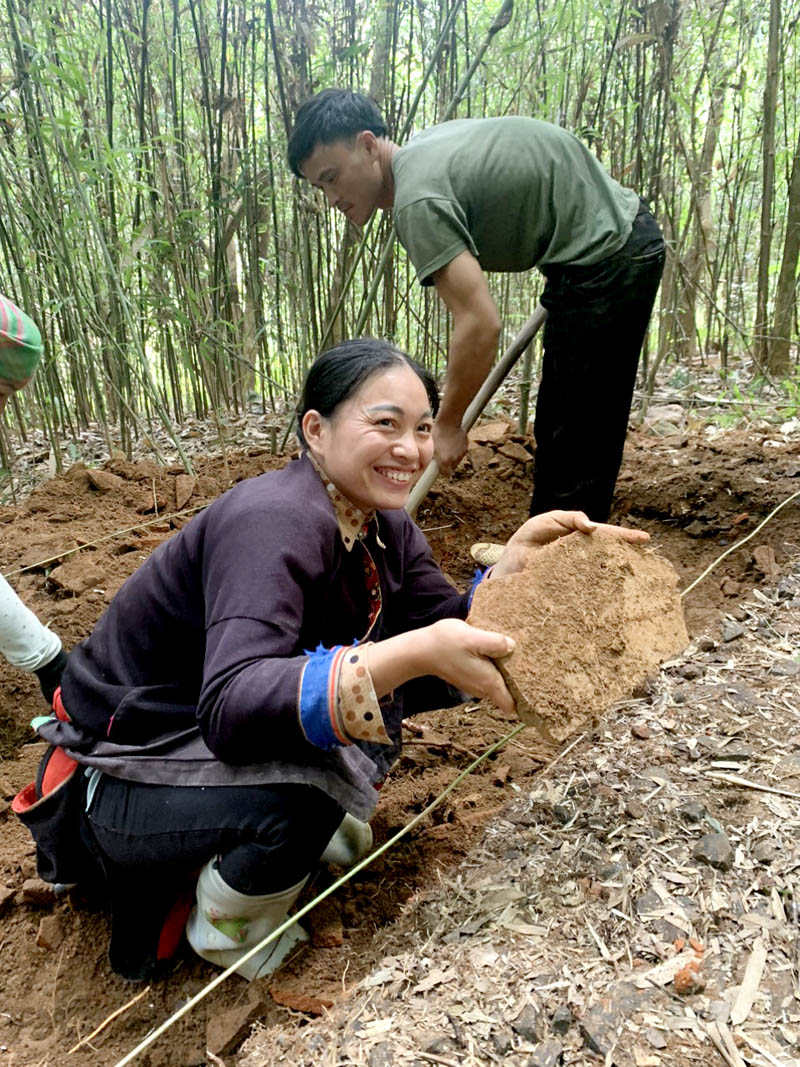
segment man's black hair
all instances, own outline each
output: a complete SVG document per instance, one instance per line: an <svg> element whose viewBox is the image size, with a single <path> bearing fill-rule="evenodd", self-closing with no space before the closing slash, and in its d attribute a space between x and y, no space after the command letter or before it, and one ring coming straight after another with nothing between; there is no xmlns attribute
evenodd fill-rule
<svg viewBox="0 0 800 1067"><path fill-rule="evenodd" d="M305 101L297 111L294 127L288 143L288 159L291 170L298 177L302 177L300 168L320 144L327 145L339 140L351 140L362 131L369 130L377 137L386 137L387 128L379 109L372 99L360 93L342 89L331 88L322 91Z"/></svg>
<svg viewBox="0 0 800 1067"><path fill-rule="evenodd" d="M296 432L301 444L306 445L302 429L302 421L306 411L315 410L324 417L330 418L342 403L351 397L368 378L393 366L407 365L416 373L425 388L434 418L439 409L439 396L435 380L427 369L388 341L366 337L344 341L319 355L309 369L297 411Z"/></svg>

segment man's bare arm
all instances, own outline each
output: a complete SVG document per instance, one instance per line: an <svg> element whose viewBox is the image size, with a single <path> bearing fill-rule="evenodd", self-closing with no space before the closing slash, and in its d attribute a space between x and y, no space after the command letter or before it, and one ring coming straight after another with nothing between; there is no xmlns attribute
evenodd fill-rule
<svg viewBox="0 0 800 1067"><path fill-rule="evenodd" d="M443 474L450 474L463 456L467 447L466 436L461 429L461 421L466 409L487 376L495 358L500 329L500 317L483 272L476 258L465 250L432 276L437 291L453 317L453 327L450 341L443 402L434 426L436 456Z"/></svg>

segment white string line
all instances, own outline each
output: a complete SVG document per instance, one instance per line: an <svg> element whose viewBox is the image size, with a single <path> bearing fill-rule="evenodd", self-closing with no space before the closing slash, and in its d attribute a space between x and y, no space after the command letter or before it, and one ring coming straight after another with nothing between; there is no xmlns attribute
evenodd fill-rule
<svg viewBox="0 0 800 1067"><path fill-rule="evenodd" d="M102 536L94 541L75 546L48 558L15 569L1 574L5 579L15 576L29 570L44 567L48 564L61 560L84 549L93 547L116 537L142 529L158 523L168 522L172 519L193 514L209 506L208 504L202 504L188 509L156 517L125 529L120 529Z"/></svg>
<svg viewBox="0 0 800 1067"><path fill-rule="evenodd" d="M690 592L724 559L734 551L738 549L750 540L782 509L800 496L800 489L776 506L758 526L749 534L735 543L727 549L716 559L681 593L681 598Z"/></svg>

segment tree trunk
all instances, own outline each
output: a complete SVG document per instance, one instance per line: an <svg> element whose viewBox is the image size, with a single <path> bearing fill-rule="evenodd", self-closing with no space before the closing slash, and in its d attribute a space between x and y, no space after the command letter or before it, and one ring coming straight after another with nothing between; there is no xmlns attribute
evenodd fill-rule
<svg viewBox="0 0 800 1067"><path fill-rule="evenodd" d="M391 44L393 21L393 6L390 0L384 0L376 16L376 27L374 43L373 60L371 65L369 94L382 110L384 103L388 62Z"/></svg>
<svg viewBox="0 0 800 1067"><path fill-rule="evenodd" d="M780 25L780 0L770 0L769 17L769 33L763 111L763 163L761 219L757 283L756 316L754 330L754 352L757 366L766 370L769 353L768 320L769 274L771 247L775 160L775 143Z"/></svg>
<svg viewBox="0 0 800 1067"><path fill-rule="evenodd" d="M726 87L723 73L718 71L716 84L713 89L703 144L699 157L691 161L687 151L686 160L692 183L690 218L692 227L691 245L680 266L683 294L677 319L681 326L681 347L688 366L697 354L697 297L702 278L714 253L715 243L711 213L711 174L719 136Z"/></svg>
<svg viewBox="0 0 800 1067"><path fill-rule="evenodd" d="M800 254L800 135L793 159L788 198L786 229L783 254L775 298L773 327L768 359L769 373L778 377L786 377L790 370L790 347L796 299L797 273L798 258Z"/></svg>

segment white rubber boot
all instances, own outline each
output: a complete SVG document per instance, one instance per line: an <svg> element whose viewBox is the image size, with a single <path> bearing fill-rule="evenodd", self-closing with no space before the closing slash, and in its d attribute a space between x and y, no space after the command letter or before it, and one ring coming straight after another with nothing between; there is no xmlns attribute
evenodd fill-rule
<svg viewBox="0 0 800 1067"><path fill-rule="evenodd" d="M362 822L347 812L341 823L326 847L321 857L322 862L330 863L347 868L351 867L368 854L372 847L373 841L373 833L369 823Z"/></svg>
<svg viewBox="0 0 800 1067"><path fill-rule="evenodd" d="M288 911L304 886L306 879L281 892L257 896L243 894L230 887L220 875L215 858L204 866L199 877L196 893L197 902L186 924L186 938L196 953L204 959L225 968L229 967L250 949L285 921ZM296 922L276 940L270 943L241 966L236 968L237 972L249 980L269 975L277 969L295 945L308 939L306 932Z"/></svg>

